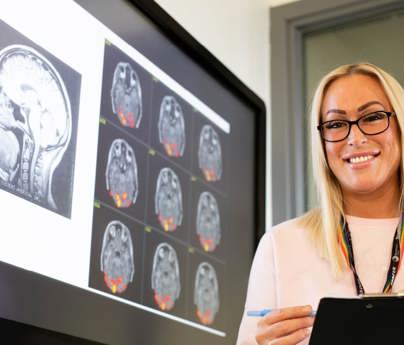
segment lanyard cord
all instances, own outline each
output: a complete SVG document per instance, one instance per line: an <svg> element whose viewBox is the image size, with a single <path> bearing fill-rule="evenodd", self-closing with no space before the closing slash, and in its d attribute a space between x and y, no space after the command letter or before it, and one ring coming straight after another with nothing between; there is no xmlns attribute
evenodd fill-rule
<svg viewBox="0 0 404 345"><path fill-rule="evenodd" d="M401 257L403 253L403 242L404 213L403 213L399 224L397 227L393 240L392 250L390 264L383 290L383 293L391 293L394 282L401 263ZM354 275L356 290L358 295L366 294L356 270L354 258L351 234L346 221L342 216L340 221L339 242L344 256Z"/></svg>

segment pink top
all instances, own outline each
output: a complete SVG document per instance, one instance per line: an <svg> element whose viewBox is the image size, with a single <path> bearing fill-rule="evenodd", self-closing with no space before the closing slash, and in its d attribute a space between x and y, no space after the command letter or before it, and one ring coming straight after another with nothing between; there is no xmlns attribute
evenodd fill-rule
<svg viewBox="0 0 404 345"><path fill-rule="evenodd" d="M352 297L357 295L352 271L346 271L339 280L334 278L329 265L327 261L319 257L308 238L308 232L298 226L297 219L292 219L276 226L262 237L254 258L250 274L244 314L241 323L238 336L237 345L249 345L256 344L255 336L258 317L250 317L246 315L246 311L267 308L277 308L310 304L316 310L321 297ZM369 219L347 216L347 220L351 233L356 269L366 293L382 292L390 262L393 237L400 218L380 219ZM393 287L393 292L404 289L404 269L400 268ZM308 344L308 338L299 344L304 345Z"/></svg>

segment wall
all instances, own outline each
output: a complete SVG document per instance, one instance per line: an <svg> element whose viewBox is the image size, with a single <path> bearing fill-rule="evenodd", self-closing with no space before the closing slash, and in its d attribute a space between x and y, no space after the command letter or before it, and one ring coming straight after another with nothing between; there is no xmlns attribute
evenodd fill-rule
<svg viewBox="0 0 404 345"><path fill-rule="evenodd" d="M266 223L272 224L271 184L271 162L270 149L271 135L270 127L271 123L269 111L270 107L270 88L269 53L270 49L269 34L269 8L287 3L294 0L207 0L201 1L191 0L155 0L162 7L192 35L234 73L240 79L259 96L263 99L266 105L268 114L267 121L267 184Z"/></svg>

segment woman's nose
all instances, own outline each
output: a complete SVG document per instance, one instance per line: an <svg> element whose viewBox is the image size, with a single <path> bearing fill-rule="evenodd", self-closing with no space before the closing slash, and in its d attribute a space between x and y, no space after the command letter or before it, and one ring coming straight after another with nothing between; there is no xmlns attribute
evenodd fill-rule
<svg viewBox="0 0 404 345"><path fill-rule="evenodd" d="M367 141L367 137L366 136L359 128L357 124L353 124L351 127L351 129L348 138L348 144L351 145L362 144L366 142Z"/></svg>

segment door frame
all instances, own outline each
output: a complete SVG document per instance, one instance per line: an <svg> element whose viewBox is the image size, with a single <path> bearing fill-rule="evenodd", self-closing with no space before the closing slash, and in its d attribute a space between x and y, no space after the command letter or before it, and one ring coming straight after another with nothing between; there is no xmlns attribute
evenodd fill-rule
<svg viewBox="0 0 404 345"><path fill-rule="evenodd" d="M270 93L271 135L272 193L272 223L276 224L305 213L307 185L306 158L306 141L304 128L305 102L303 85L304 79L303 38L305 34L372 17L404 8L404 0L303 0L270 9L270 73L271 89Z"/></svg>

